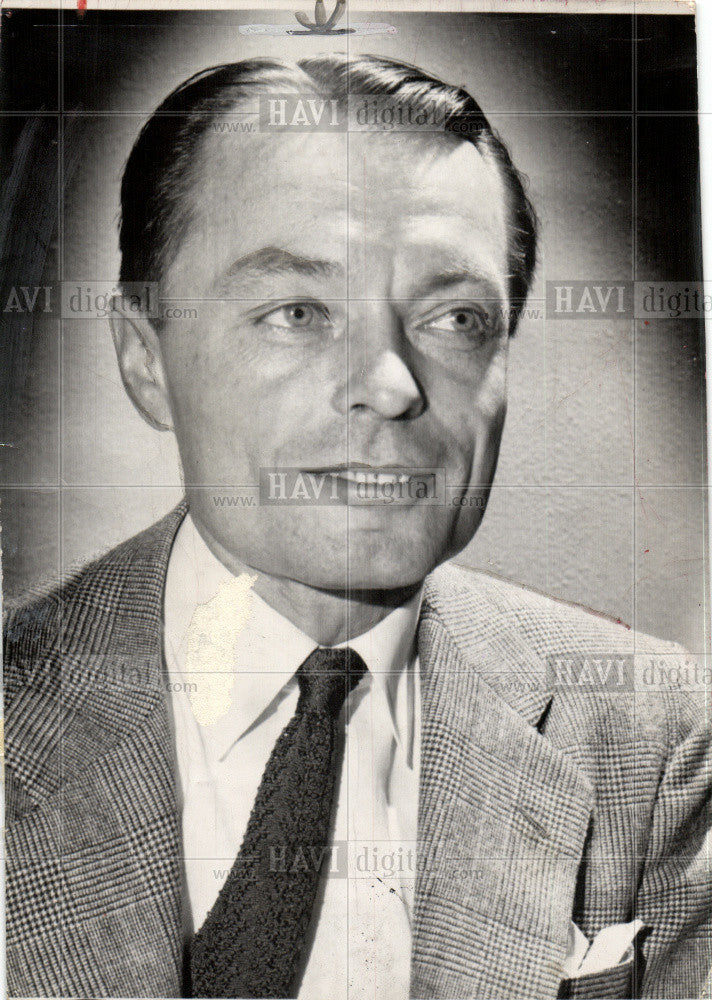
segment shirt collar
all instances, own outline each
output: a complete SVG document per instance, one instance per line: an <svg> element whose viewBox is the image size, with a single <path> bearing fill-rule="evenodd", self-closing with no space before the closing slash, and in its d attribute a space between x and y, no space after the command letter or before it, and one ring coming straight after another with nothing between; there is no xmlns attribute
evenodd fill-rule
<svg viewBox="0 0 712 1000"><path fill-rule="evenodd" d="M188 513L178 531L170 557L165 592L165 638L168 669L174 680L179 679L204 735L212 741L220 757L228 753L241 737L268 715L293 688L296 669L319 644L253 592L255 578L245 573L236 578L211 552ZM409 735L399 731L398 718L412 718L412 684L405 683L415 667L415 638L422 597L422 587L407 603L395 609L370 630L338 646L350 646L365 660L375 687L385 698L395 737L400 745Z"/></svg>
<svg viewBox="0 0 712 1000"><path fill-rule="evenodd" d="M349 646L362 657L373 677L374 684L385 696L396 742L401 746L408 737L408 733L400 731L399 720L412 719L413 709L413 685L408 683L407 674L415 668L417 623L419 619L423 587L409 601L392 611L374 627L358 636L339 645L340 647Z"/></svg>

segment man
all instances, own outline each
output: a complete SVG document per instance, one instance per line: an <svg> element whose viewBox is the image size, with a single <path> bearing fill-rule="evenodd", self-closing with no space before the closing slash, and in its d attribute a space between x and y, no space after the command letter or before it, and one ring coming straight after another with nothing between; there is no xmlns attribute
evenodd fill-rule
<svg viewBox="0 0 712 1000"><path fill-rule="evenodd" d="M579 609L451 564L479 527L495 469L505 411L507 347L535 265L535 223L520 177L472 97L415 69L383 58L330 56L290 64L263 59L208 69L177 88L145 125L126 167L122 187L121 282L159 282L161 300L194 306L192 318L136 312L117 300L112 327L123 382L136 407L151 425L177 434L186 500L160 522L9 616L6 644L8 884L8 978L11 995L389 997L687 997L700 995L710 964L709 761L702 692L645 688L642 671L651 661L691 669L682 651ZM284 109L310 102L342 120L354 106L401 109L393 130L285 128ZM215 126L270 102L261 130L248 134ZM259 484L260 503L238 507L229 500Z"/></svg>

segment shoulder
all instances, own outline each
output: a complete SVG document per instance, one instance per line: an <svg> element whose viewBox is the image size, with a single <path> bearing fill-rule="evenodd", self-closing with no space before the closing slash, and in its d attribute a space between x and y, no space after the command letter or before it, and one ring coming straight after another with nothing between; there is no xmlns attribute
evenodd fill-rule
<svg viewBox="0 0 712 1000"><path fill-rule="evenodd" d="M494 630L528 643L532 649L542 656L616 648L623 652L631 652L636 648L672 648L674 644L637 632L621 620L575 603L556 598L506 579L449 562L432 572L426 583L426 602L445 618L458 639L490 639Z"/></svg>
<svg viewBox="0 0 712 1000"><path fill-rule="evenodd" d="M20 687L51 684L59 679L58 672L62 665L93 651L98 651L121 624L121 619L140 611L141 602L161 599L162 578L173 538L185 512L184 504L180 504L155 524L118 545L100 557L69 573L57 583L31 589L19 597L6 602L3 617L3 651L6 704Z"/></svg>
<svg viewBox="0 0 712 1000"><path fill-rule="evenodd" d="M672 746L696 731L707 731L710 722L705 693L712 683L711 669L676 643L645 634L616 619L577 604L557 599L513 582L448 562L428 577L424 608L442 622L465 659L509 700L516 701L516 688L526 685L551 693L554 716L569 720L569 739L584 739L587 731L597 738L606 730L633 734Z"/></svg>
<svg viewBox="0 0 712 1000"><path fill-rule="evenodd" d="M9 823L51 795L64 782L69 760L73 771L86 766L113 747L150 712L160 693L160 664L163 585L172 541L185 512L183 503L158 522L52 586L11 603L4 619L4 679L6 776L8 788L8 819Z"/></svg>

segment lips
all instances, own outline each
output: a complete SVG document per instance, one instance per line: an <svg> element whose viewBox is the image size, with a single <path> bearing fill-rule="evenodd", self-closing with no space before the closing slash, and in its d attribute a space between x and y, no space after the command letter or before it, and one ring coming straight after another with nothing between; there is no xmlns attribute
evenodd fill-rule
<svg viewBox="0 0 712 1000"><path fill-rule="evenodd" d="M327 491L332 500L357 506L390 506L394 504L409 506L422 502L433 502L438 495L438 470L425 469L421 466L387 465L370 466L360 463L349 463L301 473L307 478L332 484Z"/></svg>
<svg viewBox="0 0 712 1000"><path fill-rule="evenodd" d="M326 475L359 485L375 486L405 484L411 480L412 475L407 473L400 473L384 470L365 471L360 469L325 470Z"/></svg>
<svg viewBox="0 0 712 1000"><path fill-rule="evenodd" d="M388 484L393 485L406 483L421 471L422 466L413 466L409 467L399 464L375 466L358 463L307 470L312 475L326 475L357 484L376 485Z"/></svg>

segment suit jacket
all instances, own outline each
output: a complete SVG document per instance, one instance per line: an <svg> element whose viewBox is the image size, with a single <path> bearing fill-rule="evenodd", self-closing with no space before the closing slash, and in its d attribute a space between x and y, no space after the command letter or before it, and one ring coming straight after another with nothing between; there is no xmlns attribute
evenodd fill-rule
<svg viewBox="0 0 712 1000"><path fill-rule="evenodd" d="M703 843L709 824L710 761L703 692L654 689L616 667L603 681L591 682L589 657L638 657L640 671L654 658L681 654L677 647L644 637L601 617L491 577L446 564L427 579L418 635L422 688L422 742L418 829L422 867L417 878L412 953L412 997L424 998L666 997L699 997L710 967L710 860ZM162 597L171 543L187 508L183 503L158 523L75 574L61 586L9 611L5 647L7 858L7 970L10 996L173 997L181 995L181 837L162 647ZM561 973L571 918L590 939L603 927L637 917L647 925L635 960L601 974L567 982ZM557 657L575 666L566 683L552 669Z"/></svg>

